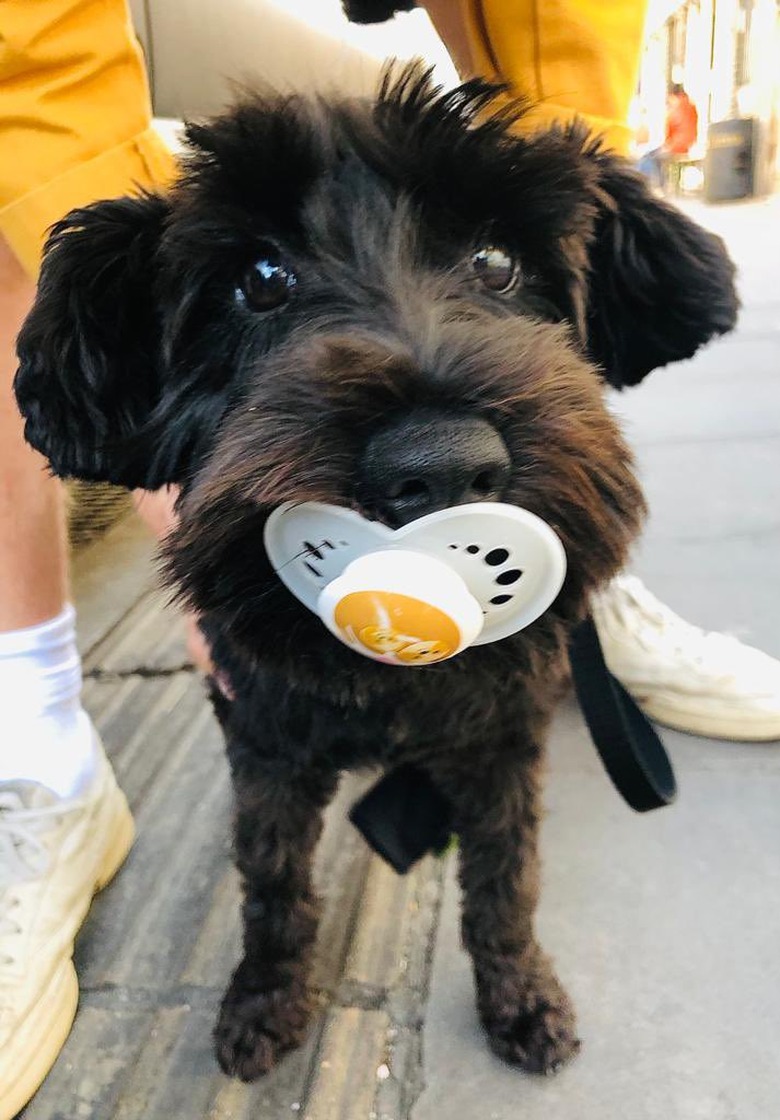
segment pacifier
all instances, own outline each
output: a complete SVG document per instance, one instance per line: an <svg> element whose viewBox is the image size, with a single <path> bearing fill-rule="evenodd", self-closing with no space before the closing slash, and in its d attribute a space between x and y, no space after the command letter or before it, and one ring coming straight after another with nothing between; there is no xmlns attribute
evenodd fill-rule
<svg viewBox="0 0 780 1120"><path fill-rule="evenodd" d="M565 551L555 531L543 520L526 509L501 503L477 503L436 511L395 530L368 520L355 511L322 503L283 504L268 517L263 543L273 568L287 589L318 617L335 637L362 655L391 665L426 666L453 657L469 646L500 640L529 625L552 604L562 585L566 570Z"/></svg>

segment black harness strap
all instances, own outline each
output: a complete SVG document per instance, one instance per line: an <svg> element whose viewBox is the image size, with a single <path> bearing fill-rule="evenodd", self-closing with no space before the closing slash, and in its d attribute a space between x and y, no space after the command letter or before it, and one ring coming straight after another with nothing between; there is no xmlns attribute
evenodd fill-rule
<svg viewBox="0 0 780 1120"><path fill-rule="evenodd" d="M676 797L676 782L668 755L653 726L629 694L607 668L594 622L589 617L574 633L569 649L575 690L594 743L611 780L626 802L639 813L669 805ZM389 771L351 808L350 819L367 841L400 875L406 873L426 852L444 850L449 840L452 816L449 804L425 772L409 764Z"/></svg>

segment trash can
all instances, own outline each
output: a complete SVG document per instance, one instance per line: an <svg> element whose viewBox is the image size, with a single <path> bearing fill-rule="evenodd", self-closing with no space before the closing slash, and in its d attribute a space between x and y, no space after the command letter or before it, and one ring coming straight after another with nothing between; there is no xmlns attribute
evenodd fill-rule
<svg viewBox="0 0 780 1120"><path fill-rule="evenodd" d="M708 142L705 163L705 199L710 202L751 198L756 192L757 119L751 118L736 118L712 123L708 131Z"/></svg>

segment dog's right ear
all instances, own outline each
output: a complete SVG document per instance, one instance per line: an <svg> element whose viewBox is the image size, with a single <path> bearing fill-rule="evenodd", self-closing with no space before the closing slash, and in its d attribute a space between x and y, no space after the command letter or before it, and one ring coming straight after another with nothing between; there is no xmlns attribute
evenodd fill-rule
<svg viewBox="0 0 780 1120"><path fill-rule="evenodd" d="M173 480L160 465L160 456L148 454L138 434L160 398L162 390L160 335L153 292L156 252L168 208L165 200L153 194L98 203L72 212L54 226L46 246L36 302L21 331L17 345L20 362L15 388L28 442L47 457L55 475L152 488Z"/></svg>
<svg viewBox="0 0 780 1120"><path fill-rule="evenodd" d="M588 319L588 347L610 384L619 388L639 383L652 370L693 356L702 345L735 328L739 306L735 285L735 267L722 240L653 192L645 178L623 161L597 148L590 151L598 169L602 202L591 250Z"/></svg>

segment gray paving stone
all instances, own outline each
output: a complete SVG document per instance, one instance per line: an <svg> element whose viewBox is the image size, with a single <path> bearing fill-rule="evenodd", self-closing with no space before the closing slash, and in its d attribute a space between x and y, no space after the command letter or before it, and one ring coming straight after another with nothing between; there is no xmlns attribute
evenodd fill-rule
<svg viewBox="0 0 780 1120"><path fill-rule="evenodd" d="M397 986L402 974L408 967L405 949L409 939L409 924L416 919L418 886L429 876L428 864L421 864L407 876L400 877L380 860L372 860L362 891L355 933L351 943L344 969L344 981L349 984L362 985L372 989L390 989Z"/></svg>
<svg viewBox="0 0 780 1120"><path fill-rule="evenodd" d="M426 1089L413 1112L414 1120L438 1120L445 1115L471 1120L561 1120L578 1117L606 1120L765 1120L776 1113L780 1076L774 1042L780 1033L780 967L776 950L780 939L780 770L765 772L731 767L685 774L685 796L676 807L641 819L623 807L603 776L582 765L582 738L558 724L542 849L546 870L539 926L542 942L553 954L578 1007L584 1047L580 1057L555 1080L538 1080L510 1069L489 1054L476 1021L469 963L457 940L457 888L452 877L448 881L425 1031Z"/></svg>
<svg viewBox="0 0 780 1120"><path fill-rule="evenodd" d="M117 523L102 537L82 550L75 556L72 571L72 597L78 608L78 633L79 649L83 656L119 622L129 608L146 591L154 586L157 578L154 563L155 547L147 529L135 515L131 514Z"/></svg>
<svg viewBox="0 0 780 1120"><path fill-rule="evenodd" d="M777 333L768 337L740 336L732 341L722 340L712 345L694 360L657 371L635 389L616 394L611 398L615 410L624 420L624 429L633 446L639 447L686 443L693 445L716 442L722 444L749 442L758 435L764 438L780 436L780 384L777 349L780 338L780 324Z"/></svg>
<svg viewBox="0 0 780 1120"><path fill-rule="evenodd" d="M92 648L84 666L86 673L96 676L128 675L139 671L148 674L156 672L171 672L191 665L186 649L182 610L170 604L170 593L155 586L134 603L117 624Z"/></svg>
<svg viewBox="0 0 780 1120"><path fill-rule="evenodd" d="M385 1075L385 1061L389 1020L384 1012L345 1008L332 1011L326 1023L321 1047L307 1106L303 1114L305 1120L351 1120L360 1116L368 1119L373 1110L378 1084Z"/></svg>
<svg viewBox="0 0 780 1120"><path fill-rule="evenodd" d="M685 617L711 629L726 630L780 657L780 504L780 437L762 438L753 441L642 448L643 481L652 514L638 551L637 568L657 594Z"/></svg>

